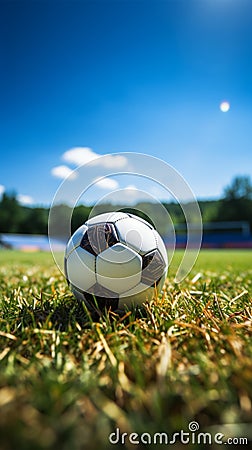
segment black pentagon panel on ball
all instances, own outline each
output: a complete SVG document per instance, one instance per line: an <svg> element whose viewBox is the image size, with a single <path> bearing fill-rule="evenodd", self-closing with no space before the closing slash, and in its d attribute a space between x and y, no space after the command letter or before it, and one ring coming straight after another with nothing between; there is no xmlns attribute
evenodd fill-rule
<svg viewBox="0 0 252 450"><path fill-rule="evenodd" d="M90 288L90 292L83 292L84 297L90 306L90 307L95 309L97 308L101 310L109 309L114 310L118 308L118 303L119 301L118 294L107 289L97 283L95 285Z"/></svg>
<svg viewBox="0 0 252 450"><path fill-rule="evenodd" d="M69 286L71 290L72 294L73 293L77 300L82 301L84 300L84 295L83 291L75 286L71 283L69 281Z"/></svg>
<svg viewBox="0 0 252 450"><path fill-rule="evenodd" d="M94 255L95 257L97 254L94 249L91 245L89 239L89 234L87 230L86 232L85 232L80 244L80 247L84 249L88 252Z"/></svg>
<svg viewBox="0 0 252 450"><path fill-rule="evenodd" d="M71 283L69 283L70 288L72 292L78 300L83 301L87 304L86 305L90 311L98 309L102 311L106 309L116 310L118 308L119 298L117 294L101 286L97 283L90 288L90 292L83 291L75 286Z"/></svg>
<svg viewBox="0 0 252 450"><path fill-rule="evenodd" d="M101 223L103 224L98 224L90 226L84 235L79 246L95 256L102 252L113 245L118 242L117 234L114 225L111 223Z"/></svg>
<svg viewBox="0 0 252 450"><path fill-rule="evenodd" d="M159 282L161 277L164 273L165 265L165 263L161 255L157 249L155 250L150 252L144 255L142 259L143 259L142 268L142 273L141 282L147 285L148 286L153 286Z"/></svg>

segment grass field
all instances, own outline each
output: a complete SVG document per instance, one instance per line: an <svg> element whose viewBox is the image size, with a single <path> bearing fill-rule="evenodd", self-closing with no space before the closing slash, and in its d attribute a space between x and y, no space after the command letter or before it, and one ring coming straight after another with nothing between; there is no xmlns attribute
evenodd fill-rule
<svg viewBox="0 0 252 450"><path fill-rule="evenodd" d="M198 432L210 433L213 438L217 432L223 434L223 442L236 437L235 448L247 448L237 441L244 437L251 441L252 402L252 251L202 251L190 275L179 286L174 283L173 278L181 253L177 253L171 266L163 294L146 305L139 312L133 311L123 318L110 315L95 323L87 316L82 305L77 304L49 254L43 253L34 254L0 251L0 450L54 450L109 449L122 447L109 441L109 435L118 428L124 434L125 448L167 448L167 444L154 444L155 433L165 432L172 440L172 434L181 430L189 433L188 449L227 448L224 443L198 444ZM189 432L188 425L193 420L201 426L197 433ZM178 439L171 448L186 448ZM137 446L129 441L139 439L144 441Z"/></svg>

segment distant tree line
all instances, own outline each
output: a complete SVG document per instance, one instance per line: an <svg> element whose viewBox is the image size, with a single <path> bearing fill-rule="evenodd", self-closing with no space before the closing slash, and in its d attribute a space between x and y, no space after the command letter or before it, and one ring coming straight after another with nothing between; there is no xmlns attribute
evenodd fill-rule
<svg viewBox="0 0 252 450"><path fill-rule="evenodd" d="M252 232L252 184L250 178L246 176L235 177L230 184L224 190L223 196L220 200L199 201L203 222L236 221L248 221ZM21 205L18 201L15 193L8 193L4 192L0 201L0 233L47 234L49 208L39 207L30 207ZM120 205L106 204L106 211L116 211L120 210L136 214L146 219L153 217L157 220L160 213L160 206L153 203L143 203L143 202L131 207L124 207ZM92 210L92 206L80 205L74 208L72 218L72 232L87 220ZM173 224L184 223L185 220L183 212L179 204L172 202L170 203L164 203L163 207L168 211ZM69 206L63 204L58 206L59 210L59 217L64 218L66 211ZM104 212L104 204L96 208L96 213Z"/></svg>

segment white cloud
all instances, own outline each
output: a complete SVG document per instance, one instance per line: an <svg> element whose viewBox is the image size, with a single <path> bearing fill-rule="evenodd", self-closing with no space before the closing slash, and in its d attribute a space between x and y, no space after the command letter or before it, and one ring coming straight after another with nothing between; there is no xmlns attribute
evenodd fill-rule
<svg viewBox="0 0 252 450"><path fill-rule="evenodd" d="M75 147L63 153L62 158L65 161L76 166L83 165L92 162L94 163L91 165L99 166L107 168L121 168L126 166L127 162L127 158L122 155L111 155L111 154L101 157L102 156L94 152L91 148L87 147Z"/></svg>
<svg viewBox="0 0 252 450"><path fill-rule="evenodd" d="M136 187L135 185L131 184L130 184L123 189L119 195L121 195L121 198L125 200L124 201L132 202L133 201L150 200L152 196L147 192L141 190Z"/></svg>
<svg viewBox="0 0 252 450"><path fill-rule="evenodd" d="M62 159L67 162L79 166L77 165L82 165L90 162L98 158L100 156L94 152L91 148L85 147L75 147L71 149L70 149L64 153L63 152Z"/></svg>
<svg viewBox="0 0 252 450"><path fill-rule="evenodd" d="M134 185L130 184L124 188L118 189L115 190L107 194L102 200L105 202L110 202L116 204L134 204L141 201L152 201L153 197L147 192L139 189Z"/></svg>
<svg viewBox="0 0 252 450"><path fill-rule="evenodd" d="M103 189L110 190L118 189L119 185L117 181L110 178L102 178L98 177L94 179L95 185L95 187L99 187Z"/></svg>
<svg viewBox="0 0 252 450"><path fill-rule="evenodd" d="M2 195L5 190L5 187L2 185L0 185L0 195Z"/></svg>
<svg viewBox="0 0 252 450"><path fill-rule="evenodd" d="M102 158L94 162L95 165L99 165L106 168L115 168L117 169L122 168L126 166L128 161L126 157L122 155L107 155Z"/></svg>
<svg viewBox="0 0 252 450"><path fill-rule="evenodd" d="M141 200L146 198L150 198L149 194L137 188L135 185L131 184L127 186L122 190L122 196L123 194L125 198L129 198L130 196L130 200Z"/></svg>
<svg viewBox="0 0 252 450"><path fill-rule="evenodd" d="M59 165L61 166L57 166L51 169L51 174L56 177L59 178L64 179L68 177L71 179L75 179L77 177L77 173L68 167L64 165Z"/></svg>
<svg viewBox="0 0 252 450"><path fill-rule="evenodd" d="M24 205L32 205L34 202L33 198L31 196L27 195L19 194L17 197L18 202Z"/></svg>

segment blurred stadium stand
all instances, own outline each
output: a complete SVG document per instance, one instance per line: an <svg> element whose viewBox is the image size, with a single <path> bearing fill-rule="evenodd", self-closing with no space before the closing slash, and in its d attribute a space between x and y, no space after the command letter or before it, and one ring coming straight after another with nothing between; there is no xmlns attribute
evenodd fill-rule
<svg viewBox="0 0 252 450"><path fill-rule="evenodd" d="M203 227L202 248L235 248L240 249L245 248L252 248L252 235L250 231L249 223L245 221L237 221L235 222L220 222L204 223ZM186 227L185 224L175 225L176 239L176 248L185 248L187 241ZM162 236L168 249L171 245L169 236ZM196 234L199 230L197 225L194 228Z"/></svg>
<svg viewBox="0 0 252 450"><path fill-rule="evenodd" d="M238 221L236 222L226 222L204 223L203 228L202 248L221 248L225 249L230 248L244 249L248 248L252 248L252 235L250 231L249 223L245 221ZM0 236L0 249L9 248L17 249L25 251L50 251L50 246L47 235L10 234L2 233ZM187 243L186 224L175 224L176 242L176 248L185 248ZM55 251L64 251L66 243L61 240L53 239L53 246ZM162 236L167 248L172 248L173 246L172 238L173 234L168 231L167 234ZM198 225L193 225L192 228L195 232L196 236L199 231ZM192 243L193 241L193 231L192 233Z"/></svg>

